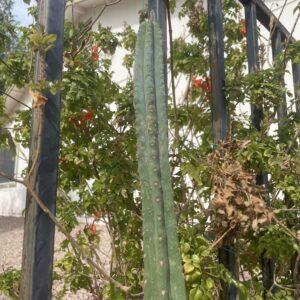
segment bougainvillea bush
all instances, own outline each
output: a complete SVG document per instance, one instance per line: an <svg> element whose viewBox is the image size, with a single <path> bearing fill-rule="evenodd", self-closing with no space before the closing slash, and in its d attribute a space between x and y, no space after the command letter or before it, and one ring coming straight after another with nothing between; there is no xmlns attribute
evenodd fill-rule
<svg viewBox="0 0 300 300"><path fill-rule="evenodd" d="M289 46L272 66L265 61L268 41L260 43L261 70L257 74L247 75L245 23L241 7L233 0L223 0L225 45L226 95L228 102L228 140L213 146L211 114L211 81L209 75L208 32L207 12L202 1L186 0L179 9L179 17L187 21L188 36L178 38L172 41L173 55L167 59L173 62L174 70L173 75L176 83L181 78L185 87L184 93L176 93L176 102L170 89L169 103L170 159L183 269L189 299L218 299L221 281L236 285L241 299L262 299L262 272L260 264L261 259L275 259L274 294L267 290L269 299L293 299L299 274L295 266L299 265L299 228L300 178L299 151L297 140L299 129L299 117L294 113L292 105L288 109L288 117L280 132L276 131L276 108L282 100L282 93L289 93L293 104L294 97L280 82L288 58L300 63L299 43ZM121 33L113 33L110 28L100 26L93 32L84 30L84 26L65 22L64 68L62 81L54 83L40 82L34 85L34 89L62 89L61 142L57 212L58 219L87 251L103 241L94 223L100 221L105 223L111 239L112 251L109 270L112 277L126 286L131 286L131 294L140 294L143 288L142 215L137 161L132 72L134 60L136 35L130 26L125 26ZM64 285L60 296L69 291L74 292L84 288L98 299L129 299L113 285L105 282L74 252L67 239L60 244L65 256L55 264L54 279L63 281ZM23 46L6 54L5 62L20 73L12 73L0 63L0 79L7 86L14 84L19 87L31 84L34 47L37 43L38 28L32 26L20 29L19 42ZM217 260L217 248L228 241L236 243L239 279L233 279L227 270ZM31 110L23 110L14 116L14 133L16 141L28 148ZM112 56L118 47L124 48L127 52L123 62L128 72L128 81L121 85L113 81L111 68ZM260 105L265 110L260 132L253 128L249 113L241 114L238 107L250 107L250 103ZM11 295L16 295L15 274L9 270L0 276L0 289ZM269 179L268 187L255 185L255 175L267 171ZM90 215L94 221L88 223L82 231L75 231L79 216ZM68 196L71 192L76 193L78 200ZM46 48L52 42L44 40ZM177 3L171 1L171 10Z"/></svg>

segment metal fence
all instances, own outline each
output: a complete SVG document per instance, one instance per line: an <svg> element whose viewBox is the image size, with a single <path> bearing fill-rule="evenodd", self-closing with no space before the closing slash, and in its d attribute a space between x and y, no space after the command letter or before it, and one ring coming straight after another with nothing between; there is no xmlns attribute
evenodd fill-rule
<svg viewBox="0 0 300 300"><path fill-rule="evenodd" d="M226 81L224 63L224 48L223 33L222 10L222 0L208 0L208 15L210 42L210 61L212 88L212 103L214 143L226 138L227 132L227 103L225 95L225 87ZM279 20L275 17L271 10L260 0L240 0L244 7L245 13L247 48L247 56L249 73L255 73L260 69L259 60L259 52L258 33L257 22L261 23L271 34L273 59L283 51L286 44L295 42L292 36ZM222 246L218 251L219 261L231 272L233 278L238 279L237 260L234 243ZM275 260L261 257L262 279L264 290L263 296L266 300L266 292L273 286ZM293 77L295 92L296 113L299 117L300 111L299 94L297 94L297 88L300 78L300 66L292 62ZM278 120L279 132L281 127L285 126L287 114L287 108L286 97L284 94L281 103L276 107ZM263 115L262 107L251 105L251 113L252 125L259 131ZM223 283L221 292L220 299L224 300L237 298L237 291L235 286ZM257 184L267 186L268 177L267 174L257 174L256 180ZM269 200L266 196L266 206L270 205ZM289 199L285 198L285 202L289 203ZM285 81L282 77L282 85Z"/></svg>
<svg viewBox="0 0 300 300"><path fill-rule="evenodd" d="M38 207L28 194L25 227L25 232L23 252L23 274L21 286L21 299L51 299L51 279L53 255L54 224ZM224 53L222 19L222 0L208 0L210 40L210 50L212 94L213 128L215 142L225 139L227 134L227 104L225 96L225 84ZM34 172L35 189L51 211L55 212L57 169L57 162L59 139L59 130L49 125L49 119L55 120L56 128L59 128L60 105L60 95L48 95L48 102L45 113L45 122L40 155L42 159L40 165ZM275 22L275 28L270 28L271 18L275 18L271 11L259 0L244 0L240 2L244 5L247 33L249 73L253 73L259 70L257 20L270 31L274 31L272 39L273 56L278 55L283 49L284 41L294 42L286 28L279 22ZM42 0L39 5L43 3L47 6L40 9L40 17L47 16L42 20L48 33L53 33L58 36L55 47L46 56L46 75L48 80L57 80L61 77L64 9L65 4L63 0ZM234 278L238 279L237 261L234 244L223 246L219 249L219 261L226 266ZM156 12L160 24L166 37L166 24L165 1L149 0L148 7ZM262 259L263 283L265 290L270 289L273 281L274 261ZM256 129L260 131L260 124L263 115L262 108L253 105L251 109L253 124ZM236 299L237 292L235 287L223 284L221 299ZM36 116L32 117L31 160L35 149L35 145L38 134ZM281 127L287 114L286 100L283 96L283 101L277 109L279 121ZM295 86L300 82L300 66L293 64L293 75ZM257 174L257 183L262 185L266 183L267 178L266 174ZM297 113L300 114L299 95L296 104ZM47 13L42 13L45 9Z"/></svg>

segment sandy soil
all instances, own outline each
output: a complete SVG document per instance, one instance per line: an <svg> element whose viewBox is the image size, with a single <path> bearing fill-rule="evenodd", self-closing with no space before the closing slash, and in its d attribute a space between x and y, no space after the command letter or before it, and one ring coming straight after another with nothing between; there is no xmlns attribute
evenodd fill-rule
<svg viewBox="0 0 300 300"><path fill-rule="evenodd" d="M15 217L0 217L0 272L8 267L21 268L22 252L23 228L24 219ZM109 263L110 252L109 241L109 236L104 226L97 226L97 228L101 233L101 245L99 250L99 254L103 263L103 265L107 267ZM54 261L62 257L62 253L57 250L61 241L65 238L61 233L57 231L55 235L55 248ZM90 294L89 294L84 291L79 291L76 295L69 293L63 299L93 299ZM55 299L55 296L60 289L62 283L56 282L53 287L53 299ZM9 298L0 295L0 300L8 299ZM83 228L84 224L75 229L79 230Z"/></svg>

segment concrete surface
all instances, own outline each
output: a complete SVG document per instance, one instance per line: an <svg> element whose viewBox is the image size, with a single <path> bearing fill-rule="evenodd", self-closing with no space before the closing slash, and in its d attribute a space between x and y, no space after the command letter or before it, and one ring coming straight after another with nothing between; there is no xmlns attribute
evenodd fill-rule
<svg viewBox="0 0 300 300"><path fill-rule="evenodd" d="M21 217L0 217L0 273L9 267L13 267L18 269L21 268L22 254L23 227L24 219ZM109 236L104 225L100 226L97 226L97 230L100 230L101 234L100 236L102 241L99 250L99 254L104 266L109 267L110 251ZM85 291L80 291L75 294L68 293L63 299L94 299L91 294L90 294ZM59 247L60 242L64 240L63 234L57 231L55 238L55 250L54 259L56 260L62 257L63 254L57 250ZM62 282L55 282L53 289L53 299L56 299L56 295L62 286ZM83 228L85 224L82 224L75 229L75 232ZM0 295L0 300L4 300L8 299L7 297Z"/></svg>

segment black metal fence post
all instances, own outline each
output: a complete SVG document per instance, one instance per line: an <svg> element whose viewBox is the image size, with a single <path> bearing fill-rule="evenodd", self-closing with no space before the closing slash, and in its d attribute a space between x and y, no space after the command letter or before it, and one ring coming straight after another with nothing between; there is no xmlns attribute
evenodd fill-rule
<svg viewBox="0 0 300 300"><path fill-rule="evenodd" d="M249 73L252 74L259 71L259 48L258 41L256 5L253 1L249 1L245 3L245 18L246 22L247 42L247 51L248 65ZM261 258L262 276L262 280L264 288L263 297L266 298L266 292L270 289L273 284L274 272L274 259L265 259L262 254ZM261 130L261 123L263 119L263 109L251 103L251 110L252 124L258 131ZM266 189L268 185L268 178L266 173L262 173L256 175L256 183L259 185L264 185ZM270 206L268 193L266 190L265 197L266 206Z"/></svg>
<svg viewBox="0 0 300 300"><path fill-rule="evenodd" d="M148 11L154 11L156 20L160 25L161 28L163 32L163 38L166 42L166 35L167 37L166 30L166 1L169 1L167 0L148 0Z"/></svg>
<svg viewBox="0 0 300 300"><path fill-rule="evenodd" d="M258 71L260 67L259 64L259 50L257 30L257 23L256 6L252 1L248 1L248 2L245 6L245 15L247 38L247 51L248 65L249 73L252 74ZM263 113L262 108L255 105L251 104L251 109L252 123L254 127L258 130L260 130L261 124L260 124L263 118Z"/></svg>
<svg viewBox="0 0 300 300"><path fill-rule="evenodd" d="M212 110L213 130L214 144L221 140L227 139L227 104L225 96L225 78L224 55L224 49L222 17L222 7L221 0L210 0L208 3L208 17L209 29L210 51L210 68L212 87ZM235 249L233 245L224 245L218 249L219 262L225 266L231 273L233 278L237 279L237 266ZM220 299L224 300L231 299L236 299L237 295L237 291L235 286L226 284L222 281L222 289L220 293Z"/></svg>
<svg viewBox="0 0 300 300"><path fill-rule="evenodd" d="M22 275L20 293L20 298L26 300L32 299L41 300L51 299L52 281L52 270L55 226L48 216L39 208L30 194L27 194L23 247ZM40 157L34 168L32 175L29 179L34 185L34 189L46 206L54 213L56 205L57 176L58 168L59 142L60 106L60 91L55 96L50 93L46 93L47 101L45 108L43 129L41 133L41 142ZM65 7L65 0L41 0L39 4L39 16L46 33L56 35L56 40L53 48L46 53L45 62L45 79L51 81L61 80L63 45L64 13ZM38 114L34 109L32 121L30 155L30 159L29 168L33 163L33 157L36 153L36 142L38 138L39 119ZM41 63L41 57L38 56L36 63L36 78L40 78L43 67Z"/></svg>
<svg viewBox="0 0 300 300"><path fill-rule="evenodd" d="M165 76L166 90L167 88L167 38L167 19L166 21L167 15L167 7L166 3L170 0L148 0L148 12L149 14L152 10L155 14L155 19L159 24L162 31L163 40L164 52L164 62ZM167 89L166 92L167 94Z"/></svg>
<svg viewBox="0 0 300 300"><path fill-rule="evenodd" d="M282 100L277 107L278 127L278 133L279 141L281 142L285 142L288 135L286 134L287 126L287 116L288 118L287 106L286 95L284 91L282 95ZM280 30L276 28L272 37L272 47L273 59L274 59L283 52L284 48L284 43L286 38ZM286 194L284 196L285 202L288 208L292 208L292 202L288 195ZM284 74L285 70L282 70L283 72L278 79L280 84L285 85L284 80Z"/></svg>
<svg viewBox="0 0 300 300"><path fill-rule="evenodd" d="M298 64L292 64L292 68L294 87L295 103L296 109L296 113L298 118L300 119L300 90L299 92L300 86L300 65Z"/></svg>
<svg viewBox="0 0 300 300"><path fill-rule="evenodd" d="M280 30L276 28L274 31L272 38L272 50L274 60L278 55L282 54L283 49L284 37ZM283 138L285 137L280 134L281 129L285 129L284 128L286 124L287 112L287 108L286 97L284 93L283 92L282 98L282 102L278 105L277 110L279 132L279 134ZM281 82L284 84L284 79L282 74Z"/></svg>
<svg viewBox="0 0 300 300"><path fill-rule="evenodd" d="M210 67L212 86L212 103L213 125L214 142L216 143L220 140L226 139L227 133L227 103L225 97L225 78L224 55L223 27L222 22L222 7L221 0L212 0L208 2L208 15L209 29L210 51Z"/></svg>

